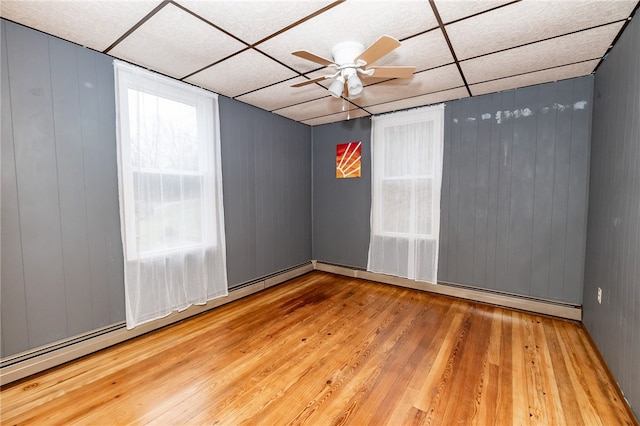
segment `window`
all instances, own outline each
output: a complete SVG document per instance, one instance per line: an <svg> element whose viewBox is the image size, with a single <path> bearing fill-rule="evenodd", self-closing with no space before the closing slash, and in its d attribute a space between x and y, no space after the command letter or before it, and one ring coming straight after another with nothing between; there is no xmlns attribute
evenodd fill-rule
<svg viewBox="0 0 640 426"><path fill-rule="evenodd" d="M137 324L167 314L175 309L184 309L192 303L202 303L217 295L226 294L226 274L224 262L212 259L224 255L224 234L219 151L220 146L217 128L217 99L216 95L171 79L116 61L116 94L118 114L118 155L122 232L125 257L125 284L135 289L130 298L136 300L128 307L127 320L129 326L129 315L139 318L130 322ZM224 292L210 281L210 277L223 281ZM164 294L149 297L162 303L147 303L147 299L155 290ZM129 312L129 308L144 311L144 314ZM197 289L204 289L204 295Z"/></svg>
<svg viewBox="0 0 640 426"><path fill-rule="evenodd" d="M135 76L120 73L119 77L120 91L120 105L121 155L123 162L123 178L122 183L125 195L127 238L127 260L149 257L176 250L215 244L214 227L205 225L205 219L215 221L216 212L210 200L215 182L213 178L213 103L211 97L195 98L190 90L176 86L172 83L159 84L158 78Z"/></svg>
<svg viewBox="0 0 640 426"><path fill-rule="evenodd" d="M380 157L380 169L381 220L377 221L379 234L400 236L415 235L427 238L431 237L431 223L433 212L432 194L434 161L432 144L426 142L433 138L433 122L421 122L384 127L384 136L382 140L384 155ZM406 213L412 211L421 212L414 215Z"/></svg>
<svg viewBox="0 0 640 426"><path fill-rule="evenodd" d="M442 139L443 107L439 106L374 117L372 132L373 185L371 222L372 226L368 270L436 283L438 234L439 230L440 188L442 165Z"/></svg>

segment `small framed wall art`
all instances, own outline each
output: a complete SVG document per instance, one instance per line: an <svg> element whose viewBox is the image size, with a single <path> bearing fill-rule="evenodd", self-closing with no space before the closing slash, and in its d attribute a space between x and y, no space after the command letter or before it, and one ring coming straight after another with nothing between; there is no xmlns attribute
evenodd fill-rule
<svg viewBox="0 0 640 426"><path fill-rule="evenodd" d="M336 178L340 179L345 178L354 178L361 177L361 142L354 142L339 144L336 147Z"/></svg>

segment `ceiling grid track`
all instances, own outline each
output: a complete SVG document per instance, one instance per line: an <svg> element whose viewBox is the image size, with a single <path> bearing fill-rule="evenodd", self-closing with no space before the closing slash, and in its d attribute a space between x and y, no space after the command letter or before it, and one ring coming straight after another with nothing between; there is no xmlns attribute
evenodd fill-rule
<svg viewBox="0 0 640 426"><path fill-rule="evenodd" d="M439 12L435 4L434 0L429 0L429 4L433 12L438 23L440 29L444 37L454 61L455 64L459 72L469 96L472 96L472 93L469 87L469 85L460 64L450 39L447 33L446 29Z"/></svg>
<svg viewBox="0 0 640 426"><path fill-rule="evenodd" d="M171 0L164 0L143 18L137 22L134 26L129 29L106 49L102 53L108 54L112 50L119 44L128 37L136 30L155 15L168 4L171 3Z"/></svg>

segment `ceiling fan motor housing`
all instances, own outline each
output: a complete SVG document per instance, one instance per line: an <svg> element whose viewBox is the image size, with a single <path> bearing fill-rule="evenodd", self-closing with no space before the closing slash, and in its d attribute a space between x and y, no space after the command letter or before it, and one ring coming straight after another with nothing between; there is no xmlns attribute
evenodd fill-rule
<svg viewBox="0 0 640 426"><path fill-rule="evenodd" d="M354 64L354 60L364 51L364 45L358 42L353 42L342 42L335 45L332 49L332 55L335 63L341 66L350 64Z"/></svg>

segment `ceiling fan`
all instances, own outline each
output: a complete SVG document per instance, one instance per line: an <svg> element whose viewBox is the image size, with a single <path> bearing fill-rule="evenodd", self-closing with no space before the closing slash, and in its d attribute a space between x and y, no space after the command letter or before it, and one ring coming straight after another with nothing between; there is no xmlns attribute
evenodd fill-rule
<svg viewBox="0 0 640 426"><path fill-rule="evenodd" d="M327 79L335 78L328 90L333 97L341 97L344 93L348 99L356 99L362 94L363 86L358 74L364 77L389 78L410 78L415 70L415 66L367 66L389 53L401 45L399 41L387 35L383 35L366 49L361 43L351 41L338 43L331 50L333 61L304 50L295 51L291 54L302 58L337 70L334 73L294 84L290 87L300 87Z"/></svg>

